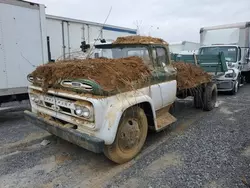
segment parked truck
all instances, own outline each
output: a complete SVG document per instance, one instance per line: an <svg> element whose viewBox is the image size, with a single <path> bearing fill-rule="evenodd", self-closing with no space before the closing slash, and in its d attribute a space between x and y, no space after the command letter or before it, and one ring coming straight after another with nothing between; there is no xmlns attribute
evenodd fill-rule
<svg viewBox="0 0 250 188"><path fill-rule="evenodd" d="M177 119L169 112L177 97L182 98L189 96L195 96L195 107L208 111L213 109L215 105L217 97L217 89L215 84L202 73L195 84L190 88L181 88L180 83L177 84L177 71L171 63L169 49L167 44L161 40L148 37L135 36L118 38L117 41L111 44L101 44L95 46L96 51L94 55L97 59L93 58L76 62L67 61L55 64L51 63L45 66L42 66L28 76L31 83L29 87L29 93L32 111L25 111L25 116L28 121L35 125L40 127L57 136L91 151L98 153L103 152L108 158L117 163L123 163L132 159L141 151L147 136L148 129L152 129L156 131L161 131ZM186 83L187 77L182 77ZM136 63L142 60L141 64Z"/></svg>
<svg viewBox="0 0 250 188"><path fill-rule="evenodd" d="M17 101L28 99L27 90L28 83L27 78L27 74L35 69L35 67L47 61L47 51L45 23L45 6L39 4L22 1L10 0L0 0L0 109L5 110L9 110L9 108L1 108L1 104L8 104L8 102ZM27 104L23 105L14 106L15 111L19 108L27 107ZM10 107L13 107L11 102Z"/></svg>
<svg viewBox="0 0 250 188"><path fill-rule="evenodd" d="M219 52L223 52L226 60L227 64L229 70L222 76L217 78L217 86L219 91L229 91L233 94L237 93L237 92L241 83L242 85L246 79L249 84L250 80L250 60L249 55L250 33L250 22L244 22L240 23L225 25L201 28L200 33L200 39L201 47L198 54L203 55L214 54L218 54Z"/></svg>

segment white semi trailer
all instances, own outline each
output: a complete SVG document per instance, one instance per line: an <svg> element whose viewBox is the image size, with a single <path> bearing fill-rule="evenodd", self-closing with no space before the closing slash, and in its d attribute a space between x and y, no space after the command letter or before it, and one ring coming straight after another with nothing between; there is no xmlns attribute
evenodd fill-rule
<svg viewBox="0 0 250 188"><path fill-rule="evenodd" d="M188 53L191 54L196 53L196 49L197 51L200 47L200 44L195 42L185 41L181 41L179 42L173 42L169 44L169 48L171 53L179 54L186 53L184 54Z"/></svg>
<svg viewBox="0 0 250 188"><path fill-rule="evenodd" d="M75 57L82 54L81 46L81 42L85 42L88 44L92 44L96 42L100 42L100 40L104 39L108 42L112 42L118 37L126 36L131 35L136 35L138 30L128 28L110 25L105 25L98 23L68 18L49 15L46 15L47 37L49 53L49 61L55 61L58 59L63 59L67 58Z"/></svg>
<svg viewBox="0 0 250 188"><path fill-rule="evenodd" d="M21 101L28 98L27 94L27 87L28 83L27 78L27 74L40 64L47 61L46 27L45 10L45 6L39 4L28 2L13 0L0 0L0 110L9 110L5 104L11 101ZM14 107L15 111L23 107L22 104ZM13 103L10 104L12 107Z"/></svg>
<svg viewBox="0 0 250 188"><path fill-rule="evenodd" d="M250 33L250 22L244 22L240 23L225 25L209 27L205 27L200 29L200 41L201 47L198 53L202 55L213 54L218 54L219 52L223 52L225 56L229 70L226 74L221 76L217 81L218 85L217 84L218 90L225 91L231 91L233 95L238 91L239 85L246 79L247 82L250 82L250 60L249 55Z"/></svg>
<svg viewBox="0 0 250 188"><path fill-rule="evenodd" d="M134 35L138 32L133 29L91 22L86 21L54 16L45 14L45 5L25 1L13 0L0 0L0 112L19 110L27 107L26 103L20 105L17 101L22 101L28 98L27 91L28 82L26 76L38 66L49 61L66 58L82 54L80 46L83 41L92 44L97 40L106 39L106 41L111 41L120 36L130 35Z"/></svg>

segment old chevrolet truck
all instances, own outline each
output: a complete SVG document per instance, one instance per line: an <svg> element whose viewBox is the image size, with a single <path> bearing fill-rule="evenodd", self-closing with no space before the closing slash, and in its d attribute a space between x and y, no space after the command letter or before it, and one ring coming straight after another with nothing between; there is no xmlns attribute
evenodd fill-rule
<svg viewBox="0 0 250 188"><path fill-rule="evenodd" d="M103 152L109 159L117 163L124 163L132 159L141 151L147 136L148 129L152 129L157 132L162 130L172 123L177 119L170 114L170 110L177 97L184 98L191 95L195 98L194 103L196 107L208 111L213 109L215 105L217 97L217 91L216 84L209 82L194 86L196 92L192 92L188 89L184 91L178 89L176 76L177 72L171 63L168 45L165 43L149 42L128 42L96 45L95 57L116 58L135 56L140 56L150 69L151 72L150 85L139 87L131 91L118 92L107 95L103 92L99 92L103 87L92 80L84 79L77 80L71 79L61 80L58 83L61 87L49 88L45 93L41 87L34 84L34 78L30 75L27 77L32 84L29 87L29 93L32 111L25 111L25 116L28 121L37 126L38 126L59 137L95 153L99 153Z"/></svg>

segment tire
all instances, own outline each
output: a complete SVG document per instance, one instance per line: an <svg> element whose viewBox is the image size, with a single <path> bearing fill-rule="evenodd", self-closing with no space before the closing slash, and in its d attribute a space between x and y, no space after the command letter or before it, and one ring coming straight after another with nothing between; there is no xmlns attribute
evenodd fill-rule
<svg viewBox="0 0 250 188"><path fill-rule="evenodd" d="M202 92L201 88L198 88L194 96L194 107L198 109L202 108L203 102Z"/></svg>
<svg viewBox="0 0 250 188"><path fill-rule="evenodd" d="M106 145L104 148L104 152L105 156L114 162L120 164L127 162L131 160L137 155L138 155L142 148L145 142L147 135L148 129L148 125L147 118L144 112L144 110L138 107L133 107L125 111L120 121L115 140L112 145Z"/></svg>
<svg viewBox="0 0 250 188"><path fill-rule="evenodd" d="M215 106L217 99L217 87L215 83L208 83L205 87L203 95L203 110L206 111L211 111Z"/></svg>
<svg viewBox="0 0 250 188"><path fill-rule="evenodd" d="M246 83L250 83L250 73L248 72L245 76Z"/></svg>

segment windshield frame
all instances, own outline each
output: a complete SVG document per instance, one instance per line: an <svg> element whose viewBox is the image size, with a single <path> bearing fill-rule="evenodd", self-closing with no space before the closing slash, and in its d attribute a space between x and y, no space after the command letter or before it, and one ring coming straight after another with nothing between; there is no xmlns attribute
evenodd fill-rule
<svg viewBox="0 0 250 188"><path fill-rule="evenodd" d="M111 49L118 48L122 49L127 48L143 48L147 49L149 58L150 58L150 61L153 62L153 66L155 66L155 62L153 60L152 55L152 51L149 45L139 44L101 44L101 45L99 44L94 46L96 47L94 48L99 49Z"/></svg>
<svg viewBox="0 0 250 188"><path fill-rule="evenodd" d="M95 48L99 49L103 49L120 48L138 48L142 47L147 49L148 51L149 57L151 61L153 64L154 68L159 68L159 66L155 59L154 60L153 55L152 53L155 48L159 47L164 49L166 53L166 63L165 61L166 65L172 64L171 63L169 55L168 50L164 45L152 44L97 44L99 45L95 45ZM163 68L163 65L160 65L161 68Z"/></svg>
<svg viewBox="0 0 250 188"><path fill-rule="evenodd" d="M236 53L235 61L230 61L226 60L227 62L231 62L235 63L238 62L238 58L239 54L238 50L239 50L237 46L225 45L221 46L204 46L199 49L199 55L210 55L208 54L201 54L203 49L210 48L235 48L236 49L235 53ZM220 51L224 53L225 58L226 58L225 53L222 51Z"/></svg>

